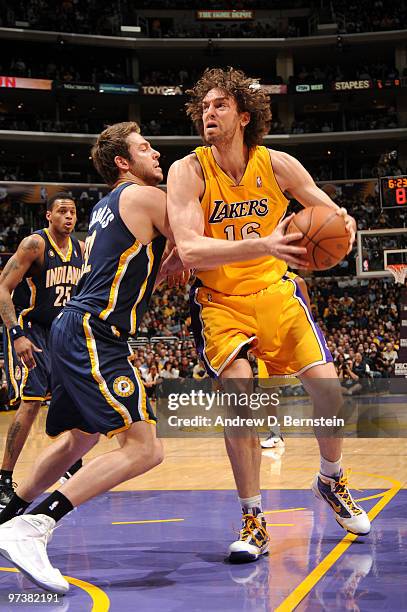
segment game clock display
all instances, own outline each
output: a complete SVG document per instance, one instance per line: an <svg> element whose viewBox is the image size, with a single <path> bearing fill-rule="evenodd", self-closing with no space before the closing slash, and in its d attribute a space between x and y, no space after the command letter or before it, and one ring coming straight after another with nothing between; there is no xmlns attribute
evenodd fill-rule
<svg viewBox="0 0 407 612"><path fill-rule="evenodd" d="M407 176L398 176L394 177L380 177L380 196L382 209L397 208L403 206L407 206Z"/></svg>

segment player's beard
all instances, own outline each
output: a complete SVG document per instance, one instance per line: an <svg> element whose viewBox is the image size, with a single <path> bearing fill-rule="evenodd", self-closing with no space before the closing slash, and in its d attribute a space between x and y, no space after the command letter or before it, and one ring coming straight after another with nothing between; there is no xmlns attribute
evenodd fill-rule
<svg viewBox="0 0 407 612"><path fill-rule="evenodd" d="M156 186L161 183L163 179L163 174L161 170L161 172L157 172L151 171L152 172L147 172L143 180L148 185L152 186Z"/></svg>
<svg viewBox="0 0 407 612"><path fill-rule="evenodd" d="M154 172L153 168L146 167L133 161L130 169L130 173L137 179L142 181L146 185L151 186L155 186L159 184L163 180L163 176L162 171L160 173Z"/></svg>
<svg viewBox="0 0 407 612"><path fill-rule="evenodd" d="M235 126L225 131L219 132L217 134L213 134L205 135L205 139L208 144L216 146L218 148L224 148L232 143L237 130L239 126Z"/></svg>

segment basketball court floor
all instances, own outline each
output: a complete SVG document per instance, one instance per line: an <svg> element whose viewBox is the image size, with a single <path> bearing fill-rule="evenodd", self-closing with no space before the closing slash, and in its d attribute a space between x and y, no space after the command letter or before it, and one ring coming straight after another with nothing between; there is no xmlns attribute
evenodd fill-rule
<svg viewBox="0 0 407 612"><path fill-rule="evenodd" d="M240 512L223 440L219 438L165 439L166 458L163 464L149 473L131 481L75 510L62 521L48 547L52 563L59 568L71 584L70 593L56 602L34 603L42 591L32 586L23 576L3 562L0 568L0 610L59 610L104 612L108 610L124 612L139 610L167 612L202 611L243 611L398 610L407 610L406 574L407 530L407 440L402 438L349 439L345 442L344 467L351 468L350 481L355 498L363 503L373 521L372 532L366 539L348 535L337 525L329 509L311 494L310 483L318 465L317 445L314 439L288 438L285 453L278 449L264 451L262 469L263 496L271 539L271 550L268 556L248 565L230 565L224 560L228 546L240 528ZM41 413L15 472L17 482L29 473L32 460L48 442L44 434L45 408ZM3 447L11 414L0 413L0 446ZM114 448L115 440L103 440L90 455ZM32 596L31 602L10 603L10 594ZM398 395L395 402L406 402Z"/></svg>

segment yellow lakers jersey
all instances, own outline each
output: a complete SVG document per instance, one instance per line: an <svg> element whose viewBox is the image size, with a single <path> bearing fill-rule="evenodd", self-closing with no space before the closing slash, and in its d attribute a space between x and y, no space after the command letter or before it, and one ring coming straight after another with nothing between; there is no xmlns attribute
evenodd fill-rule
<svg viewBox="0 0 407 612"><path fill-rule="evenodd" d="M285 213L288 201L283 194L275 178L268 149L263 146L257 146L250 149L248 162L243 176L238 185L222 170L215 160L211 147L197 147L195 151L203 172L205 183L205 191L201 201L205 222L205 235L216 239L237 240L264 237L271 234ZM252 260L224 265L209 271L197 271L197 276L206 287L230 295L246 295L260 291L281 279L287 269L286 263L270 255Z"/></svg>

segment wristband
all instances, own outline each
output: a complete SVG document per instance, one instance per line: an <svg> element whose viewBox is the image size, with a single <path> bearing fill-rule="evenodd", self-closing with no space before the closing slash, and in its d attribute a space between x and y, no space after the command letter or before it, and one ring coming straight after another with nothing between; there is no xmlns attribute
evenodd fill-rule
<svg viewBox="0 0 407 612"><path fill-rule="evenodd" d="M17 324L18 325L16 325L9 329L10 336L13 341L14 341L21 337L25 337L25 334L21 326Z"/></svg>

